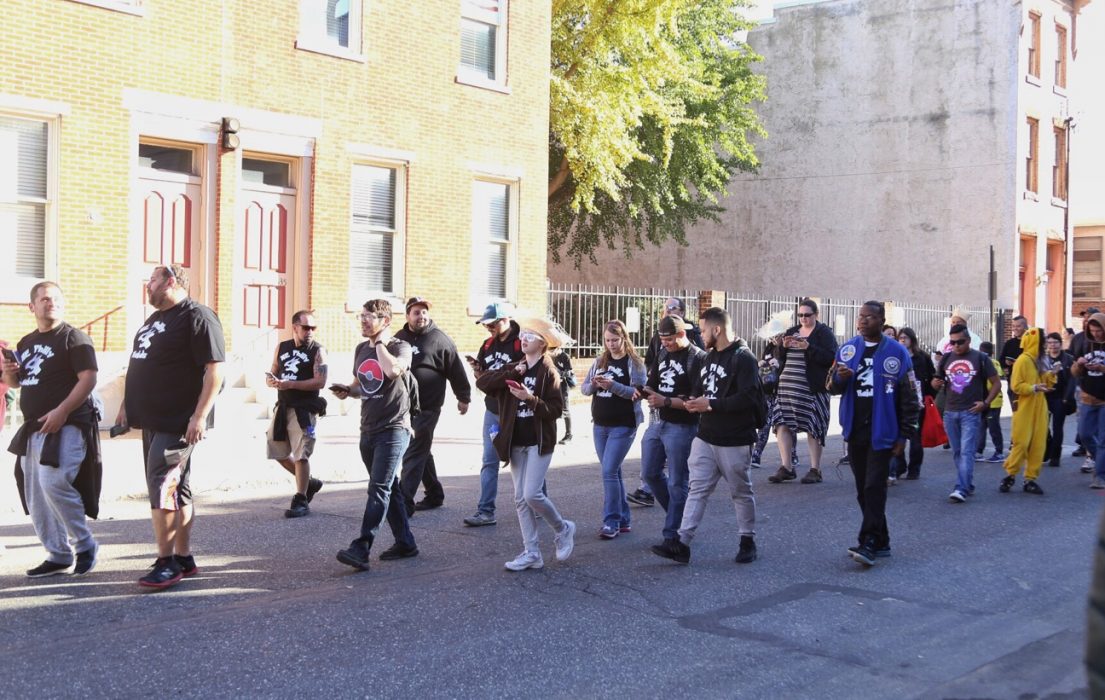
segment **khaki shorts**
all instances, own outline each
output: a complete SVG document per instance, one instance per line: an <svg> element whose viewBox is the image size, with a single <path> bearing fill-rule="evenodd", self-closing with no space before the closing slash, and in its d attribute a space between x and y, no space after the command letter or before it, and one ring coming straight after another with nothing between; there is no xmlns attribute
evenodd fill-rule
<svg viewBox="0 0 1105 700"><path fill-rule="evenodd" d="M295 410L286 410L288 440L284 441L273 441L273 426L271 422L267 434L267 458L276 460L289 459L296 462L308 460L314 449L315 443L314 430L308 436L299 424Z"/></svg>

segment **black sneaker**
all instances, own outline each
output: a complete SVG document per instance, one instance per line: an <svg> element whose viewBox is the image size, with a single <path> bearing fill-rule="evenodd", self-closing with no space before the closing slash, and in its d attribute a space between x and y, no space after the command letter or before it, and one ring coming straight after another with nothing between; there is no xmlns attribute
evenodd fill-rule
<svg viewBox="0 0 1105 700"><path fill-rule="evenodd" d="M1078 446L1071 454L1072 457L1084 457L1088 454L1084 447Z"/></svg>
<svg viewBox="0 0 1105 700"><path fill-rule="evenodd" d="M752 536L746 535L742 535L738 552L734 561L737 563L749 563L757 559L757 550Z"/></svg>
<svg viewBox="0 0 1105 700"><path fill-rule="evenodd" d="M394 560L413 557L417 556L419 552L417 546L408 547L397 542L385 550L378 557L382 561Z"/></svg>
<svg viewBox="0 0 1105 700"><path fill-rule="evenodd" d="M655 500L653 495L639 488L632 493L626 495L626 499L630 502L642 506L649 507L655 505Z"/></svg>
<svg viewBox="0 0 1105 700"><path fill-rule="evenodd" d="M789 470L785 467L781 466L776 473L768 478L768 481L772 483L781 483L787 481L796 479L797 477L796 471L792 469Z"/></svg>
<svg viewBox="0 0 1105 700"><path fill-rule="evenodd" d="M820 469L811 468L805 476L801 479L801 483L806 484L821 483L823 479Z"/></svg>
<svg viewBox="0 0 1105 700"><path fill-rule="evenodd" d="M1061 467L1060 457L1057 456L1050 459L1048 463L1048 467Z"/></svg>
<svg viewBox="0 0 1105 700"><path fill-rule="evenodd" d="M875 547L873 541L869 540L856 548L851 554L853 560L866 566L870 567L875 565L877 556Z"/></svg>
<svg viewBox="0 0 1105 700"><path fill-rule="evenodd" d="M1007 476L1003 478L999 486L999 490L1001 493L1005 493L1009 492L1013 485L1015 485L1015 477L1011 475L1007 475ZM1026 485L1026 491L1027 489L1027 483Z"/></svg>
<svg viewBox="0 0 1105 700"><path fill-rule="evenodd" d="M61 574L70 568L73 564L63 564L52 562L47 560L35 567L26 571L26 575L31 578L38 578Z"/></svg>
<svg viewBox="0 0 1105 700"><path fill-rule="evenodd" d="M571 442L573 437L571 433L566 433L558 442L559 445L566 445Z"/></svg>
<svg viewBox="0 0 1105 700"><path fill-rule="evenodd" d="M312 501L314 496L323 488L323 482L316 478L311 478L310 477L306 494L306 499L309 504Z"/></svg>
<svg viewBox="0 0 1105 700"><path fill-rule="evenodd" d="M890 546L874 549L875 556L878 558L889 558L892 554ZM851 557L860 549L859 545L848 547L848 556Z"/></svg>
<svg viewBox="0 0 1105 700"><path fill-rule="evenodd" d="M305 516L309 514L308 497L302 494L296 493L293 497L289 508L285 510L284 514L286 518L296 518Z"/></svg>
<svg viewBox="0 0 1105 700"><path fill-rule="evenodd" d="M659 556L684 564L689 563L690 557L690 548L686 545L676 538L665 538L663 542L659 545L654 545L650 548L653 553Z"/></svg>
<svg viewBox="0 0 1105 700"><path fill-rule="evenodd" d="M423 511L430 510L442 507L443 503L443 499L434 499L424 498L414 504L414 511Z"/></svg>
<svg viewBox="0 0 1105 700"><path fill-rule="evenodd" d="M155 562L150 573L137 580L140 586L158 589L164 589L172 586L179 582L183 576L181 569L173 556L159 557Z"/></svg>
<svg viewBox="0 0 1105 700"><path fill-rule="evenodd" d="M181 570L182 576L186 578L193 577L199 573L199 569L195 562L193 554L184 556L180 555L174 555L174 559Z"/></svg>
<svg viewBox="0 0 1105 700"><path fill-rule="evenodd" d="M347 549L340 550L336 556L337 560L342 563L362 571L369 571L368 550L360 540L354 540Z"/></svg>
<svg viewBox="0 0 1105 700"><path fill-rule="evenodd" d="M74 568L73 575L78 576L82 576L87 574L93 570L97 562L98 545L94 543L91 548L82 552L78 552L76 556L76 562Z"/></svg>
<svg viewBox="0 0 1105 700"><path fill-rule="evenodd" d="M1042 495L1045 493L1035 480L1029 480L1024 483L1023 488L1024 492L1038 495Z"/></svg>

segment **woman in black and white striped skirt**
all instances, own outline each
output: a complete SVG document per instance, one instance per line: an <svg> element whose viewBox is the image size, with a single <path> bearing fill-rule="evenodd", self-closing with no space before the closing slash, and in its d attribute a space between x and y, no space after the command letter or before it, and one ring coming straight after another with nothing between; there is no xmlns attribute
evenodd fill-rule
<svg viewBox="0 0 1105 700"><path fill-rule="evenodd" d="M777 359L781 368L775 404L770 417L772 427L775 431L783 464L774 476L769 477L769 482L778 483L795 479L797 475L791 457L797 434L806 433L808 440L811 469L802 479L802 483L817 483L822 481L821 468L821 457L829 422L829 395L826 389L826 376L833 363L837 349L837 343L833 330L817 320L818 310L816 302L807 298L799 303L798 325L789 329L777 343Z"/></svg>

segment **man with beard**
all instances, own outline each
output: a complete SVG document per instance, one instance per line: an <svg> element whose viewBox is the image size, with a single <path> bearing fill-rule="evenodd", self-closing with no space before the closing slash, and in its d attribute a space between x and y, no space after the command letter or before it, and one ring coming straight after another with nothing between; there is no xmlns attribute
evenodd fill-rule
<svg viewBox="0 0 1105 700"><path fill-rule="evenodd" d="M412 359L411 371L418 385L420 413L412 418L413 437L404 455L400 483L408 516L419 510L427 510L440 507L444 499L443 487L437 476L434 457L431 451L434 433L445 398L447 379L457 400L457 410L462 415L466 415L471 399L471 386L453 340L436 326L430 316L431 302L421 297L411 297L406 304L406 324L395 336L411 345ZM423 486L424 498L416 503L414 499L420 482Z"/></svg>

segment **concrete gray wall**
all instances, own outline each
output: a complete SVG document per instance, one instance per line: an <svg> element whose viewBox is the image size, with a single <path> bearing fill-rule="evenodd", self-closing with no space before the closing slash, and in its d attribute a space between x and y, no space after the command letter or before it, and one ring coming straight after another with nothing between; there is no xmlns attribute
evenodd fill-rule
<svg viewBox="0 0 1105 700"><path fill-rule="evenodd" d="M757 145L763 168L755 175L740 175L731 183L721 224L702 223L687 232L688 248L671 244L634 253L634 265L624 266L621 251L602 251L599 265L576 270L568 262L549 266L552 281L733 290L752 292L977 304L987 303L988 245L996 246L1000 306L1016 301L1015 216L1016 153L1019 3L970 0L836 0L775 10L775 20L750 32L748 42L765 59L760 69L768 79L769 101L758 109L771 136Z"/></svg>

